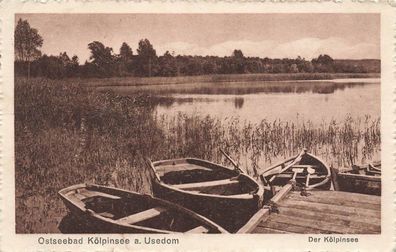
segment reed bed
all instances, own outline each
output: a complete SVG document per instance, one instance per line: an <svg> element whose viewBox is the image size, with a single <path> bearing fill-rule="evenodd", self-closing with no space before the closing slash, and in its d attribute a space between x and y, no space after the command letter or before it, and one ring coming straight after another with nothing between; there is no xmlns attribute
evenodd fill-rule
<svg viewBox="0 0 396 252"><path fill-rule="evenodd" d="M259 123L240 122L238 118L232 117L223 121L209 117L202 118L198 116L187 116L179 113L176 117L160 116L157 120L159 127L166 130L164 141L169 147L169 151L172 155L191 156L207 159L220 163L228 164L226 160L222 155L220 149L226 150L251 176L256 176L271 164L296 154L305 147L311 152L321 157L330 165L334 167L349 167L353 164L359 164L371 161L374 158L378 158L380 151L380 119L367 116L359 118L346 117L344 121L338 122L334 120L316 125L310 121L298 123L277 120L271 122L264 119Z"/></svg>
<svg viewBox="0 0 396 252"><path fill-rule="evenodd" d="M316 125L309 121L297 123L264 120L257 124L246 122L240 122L238 118L229 118L223 121L209 117L191 116L180 114L173 116L156 116L154 108L159 103L158 98L147 95L139 95L124 97L111 92L100 93L85 89L85 84L78 81L53 81L42 79L16 79L15 86L15 173L16 195L16 233L44 233L59 232L58 225L67 212L57 194L60 189L73 184L87 182L110 185L141 192L151 192L150 177L145 161L146 156L154 160L181 157L196 157L230 165L221 155L219 149L224 149L250 174L255 176L269 164L288 156L295 154L303 147L324 158L334 166L363 162L370 159L380 152L380 118L346 118L343 122L331 121Z"/></svg>

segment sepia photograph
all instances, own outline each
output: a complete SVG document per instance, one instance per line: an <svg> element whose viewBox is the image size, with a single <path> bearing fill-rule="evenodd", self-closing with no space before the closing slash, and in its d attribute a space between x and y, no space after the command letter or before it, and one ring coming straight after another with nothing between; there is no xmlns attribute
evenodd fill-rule
<svg viewBox="0 0 396 252"><path fill-rule="evenodd" d="M132 233L173 234L178 233L213 234L381 234L381 170L381 15L377 13L161 13L115 13L111 14L81 13L16 13L14 17L14 82L15 186L15 233L20 234L117 234Z"/></svg>

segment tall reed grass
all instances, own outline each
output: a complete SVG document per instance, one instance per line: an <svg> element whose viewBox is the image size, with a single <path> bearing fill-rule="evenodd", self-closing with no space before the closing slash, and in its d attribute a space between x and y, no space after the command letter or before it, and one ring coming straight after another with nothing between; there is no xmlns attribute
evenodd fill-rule
<svg viewBox="0 0 396 252"><path fill-rule="evenodd" d="M231 117L225 121L208 117L202 118L198 116L187 116L183 114L179 114L175 117L162 116L157 119L158 127L166 130L164 142L169 146L170 155L193 156L208 159L221 163L227 163L226 159L221 155L221 148L233 156L249 174L255 176L271 164L296 154L305 147L311 152L321 157L330 165L334 167L346 167L367 162L374 158L378 158L380 150L380 119L367 116L359 118L346 117L344 121L333 120L316 125L310 121L300 123L262 120L260 123L240 122L238 118Z"/></svg>
<svg viewBox="0 0 396 252"><path fill-rule="evenodd" d="M297 124L288 122L262 120L259 124L241 123L238 118L229 118L224 121L209 117L180 115L157 117L153 111L159 99L148 95L139 95L124 97L110 92L100 93L85 89L85 84L78 81L51 81L43 79L16 79L15 86L15 166L16 198L16 233L38 233L59 232L56 226L66 213L65 208L57 195L57 191L72 184L87 182L110 185L141 192L151 192L149 173L146 168L145 157L156 160L180 157L196 157L230 165L221 155L219 149L222 148L240 163L242 168L247 170L249 174L256 175L269 164L275 161L294 154L304 147L330 161L333 166L364 162L380 151L380 118L346 118L343 122L331 121L316 125L308 121Z"/></svg>

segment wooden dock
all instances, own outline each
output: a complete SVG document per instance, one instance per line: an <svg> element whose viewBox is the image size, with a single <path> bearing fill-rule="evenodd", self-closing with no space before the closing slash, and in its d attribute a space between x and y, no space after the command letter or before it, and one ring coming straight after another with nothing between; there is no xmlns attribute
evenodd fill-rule
<svg viewBox="0 0 396 252"><path fill-rule="evenodd" d="M292 185L289 184L280 190L272 199L272 210L264 208L257 212L244 227L242 227L237 233L288 233L321 234L381 234L381 197L354 193L335 191L308 191L308 196L303 196L300 191L292 191Z"/></svg>

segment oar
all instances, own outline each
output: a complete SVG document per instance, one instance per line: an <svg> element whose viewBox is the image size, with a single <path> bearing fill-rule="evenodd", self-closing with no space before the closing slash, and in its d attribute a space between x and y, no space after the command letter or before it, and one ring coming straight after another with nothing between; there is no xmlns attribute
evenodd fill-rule
<svg viewBox="0 0 396 252"><path fill-rule="evenodd" d="M235 170L236 170L241 173L244 173L239 167L237 163L224 151L221 149L220 148L221 153L232 163L235 168Z"/></svg>

